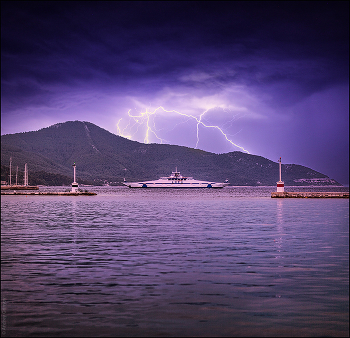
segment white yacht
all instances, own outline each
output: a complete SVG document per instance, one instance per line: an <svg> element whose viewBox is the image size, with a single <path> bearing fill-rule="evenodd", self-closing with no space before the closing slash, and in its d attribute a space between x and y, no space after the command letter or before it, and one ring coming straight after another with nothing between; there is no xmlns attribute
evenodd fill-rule
<svg viewBox="0 0 350 338"><path fill-rule="evenodd" d="M176 167L176 171L171 174L170 176L166 177L161 177L160 179L152 181L132 182L128 182L124 181L124 185L128 186L130 188L222 188L229 185L227 179L224 183L220 183L209 181L202 181L196 180L191 177L184 177L178 172Z"/></svg>

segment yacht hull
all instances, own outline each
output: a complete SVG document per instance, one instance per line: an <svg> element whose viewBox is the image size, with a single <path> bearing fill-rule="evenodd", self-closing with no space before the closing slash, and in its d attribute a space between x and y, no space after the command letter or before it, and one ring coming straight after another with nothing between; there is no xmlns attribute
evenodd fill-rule
<svg viewBox="0 0 350 338"><path fill-rule="evenodd" d="M213 183L208 182L202 183L177 183L165 184L161 183L145 182L135 182L131 183L125 182L124 184L130 188L170 188L174 189L189 188L222 188L228 185L229 184L221 183L217 183L213 182Z"/></svg>
<svg viewBox="0 0 350 338"><path fill-rule="evenodd" d="M177 170L167 177L161 177L160 179L152 181L134 182L124 182L124 184L130 188L169 188L173 189L186 188L222 188L230 184L226 180L224 183L220 183L207 181L202 181L196 180L191 177L186 177L181 175Z"/></svg>

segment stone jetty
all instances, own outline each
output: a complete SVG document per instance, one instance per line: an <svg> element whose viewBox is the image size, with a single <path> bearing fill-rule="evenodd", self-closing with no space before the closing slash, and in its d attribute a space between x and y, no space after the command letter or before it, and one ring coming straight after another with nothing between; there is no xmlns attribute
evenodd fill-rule
<svg viewBox="0 0 350 338"><path fill-rule="evenodd" d="M47 192L22 192L24 191L19 192L15 191L10 191L12 192L1 192L1 195L32 195L36 196L49 195L68 196L82 196L82 195L86 196L90 196L97 195L96 193L92 192Z"/></svg>
<svg viewBox="0 0 350 338"><path fill-rule="evenodd" d="M272 192L271 195L272 198L349 198L349 192Z"/></svg>

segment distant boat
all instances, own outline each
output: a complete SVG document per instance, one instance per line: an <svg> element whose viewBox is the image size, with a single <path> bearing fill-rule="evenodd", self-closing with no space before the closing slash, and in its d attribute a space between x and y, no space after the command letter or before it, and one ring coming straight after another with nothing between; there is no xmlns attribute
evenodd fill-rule
<svg viewBox="0 0 350 338"><path fill-rule="evenodd" d="M184 177L178 172L176 167L176 171L171 174L170 176L166 177L161 177L160 179L152 181L130 182L126 182L122 183L130 188L222 188L229 185L227 179L224 183L220 183L209 181L202 181L196 180L191 177Z"/></svg>

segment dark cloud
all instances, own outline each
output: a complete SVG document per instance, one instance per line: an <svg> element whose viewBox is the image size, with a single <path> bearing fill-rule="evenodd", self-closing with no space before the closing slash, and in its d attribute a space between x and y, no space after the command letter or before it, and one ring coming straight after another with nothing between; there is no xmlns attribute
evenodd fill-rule
<svg viewBox="0 0 350 338"><path fill-rule="evenodd" d="M245 113L244 118L230 125L234 129L226 131L264 156L276 154L260 152L261 147L248 134L252 133L266 140L266 147L273 147L267 134L282 124L289 136L296 132L297 124L305 117L305 124L310 122L317 108L323 110L322 125L334 125L329 121L345 121L348 114L348 96L343 90L348 87L349 65L349 3L344 1L320 2L236 2L63 2L9 1L1 3L1 59L2 131L13 132L17 131L11 124L11 116L26 115L31 108L31 123L44 127L43 121L63 122L60 119L74 115L74 119L89 119L96 123L92 109L98 110L101 115L98 121L106 121L104 127L116 133L108 119L119 120L130 109L161 105L166 105L168 110L176 109L187 114L200 114L217 106L226 109L227 121L231 121L233 112ZM314 105L310 110L304 108L315 98L321 99L322 93L330 93L328 101L340 100L345 103L334 113ZM333 133L326 133L331 139L333 134L342 134L341 142L348 143L348 131L333 127ZM222 153L222 140L212 143L212 149ZM346 150L338 146L333 152L343 156ZM298 126L302 135L308 131L302 123ZM310 147L317 147L316 141L308 140ZM309 165L304 155L300 164ZM319 134L321 129L315 128L312 133ZM297 145L289 154L299 151ZM38 112L36 121L33 109ZM183 134L179 139L186 143ZM240 123L245 119L250 123ZM315 140L321 137L314 134Z"/></svg>

